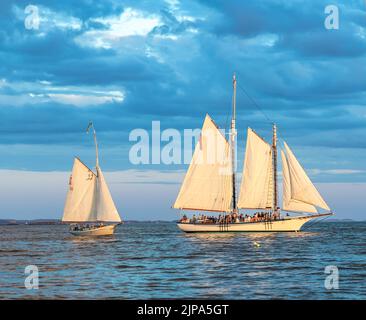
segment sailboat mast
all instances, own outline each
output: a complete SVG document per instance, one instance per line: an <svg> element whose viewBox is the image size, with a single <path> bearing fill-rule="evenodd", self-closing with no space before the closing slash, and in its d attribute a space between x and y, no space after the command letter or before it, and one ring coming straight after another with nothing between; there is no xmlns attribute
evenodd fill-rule
<svg viewBox="0 0 366 320"><path fill-rule="evenodd" d="M91 126L93 130L94 144L95 142L96 158L96 169L100 168L99 167L99 160L98 149L98 145L97 141L96 132L94 127L93 122L89 122L88 128L87 129L87 133L89 133L89 130Z"/></svg>
<svg viewBox="0 0 366 320"><path fill-rule="evenodd" d="M233 197L232 201L233 211L235 214L238 210L237 208L236 193L236 184L235 167L236 169L235 162L235 144L236 130L235 126L236 118L236 77L234 72L233 79L233 90L232 111L231 132L231 144L232 166L232 179Z"/></svg>
<svg viewBox="0 0 366 320"><path fill-rule="evenodd" d="M273 165L273 201L272 210L273 212L277 212L278 204L278 195L277 176L277 128L275 122L273 125L273 136L272 145Z"/></svg>
<svg viewBox="0 0 366 320"><path fill-rule="evenodd" d="M98 145L97 141L96 132L94 128L94 125L93 128L93 133L95 145L96 153L96 168L99 168L99 160L98 149Z"/></svg>

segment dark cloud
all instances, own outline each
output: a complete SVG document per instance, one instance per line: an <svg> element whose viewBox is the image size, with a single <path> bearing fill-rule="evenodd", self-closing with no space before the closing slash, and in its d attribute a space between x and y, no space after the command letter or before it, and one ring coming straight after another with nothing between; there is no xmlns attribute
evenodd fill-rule
<svg viewBox="0 0 366 320"><path fill-rule="evenodd" d="M281 33L297 33L306 31L319 29L319 25L323 25L325 6L329 4L325 1L308 2L302 1L259 1L251 0L243 2L239 0L229 1L218 1L201 0L201 2L218 10L224 17L215 25L210 26L210 29L219 34L233 34L243 36L253 36L264 32Z"/></svg>
<svg viewBox="0 0 366 320"><path fill-rule="evenodd" d="M326 57L330 57L334 59L338 57L355 57L364 55L366 52L366 41L355 33L357 31L351 32L346 32L341 29L340 31L328 30L324 30L316 32L305 32L300 35L296 34L289 34L281 37L279 43L277 44L279 48L294 50L305 56Z"/></svg>
<svg viewBox="0 0 366 320"><path fill-rule="evenodd" d="M161 35L165 36L174 35L179 35L191 28L197 28L199 22L193 22L188 20L178 21L176 17L175 17L173 13L166 9L162 9L160 12L163 23L162 25L153 28L153 29L150 33L150 35Z"/></svg>
<svg viewBox="0 0 366 320"><path fill-rule="evenodd" d="M232 92L231 83L232 72L237 71L238 82L260 106L270 120L278 122L281 134L296 146L314 146L332 149L365 149L366 119L363 109L366 87L366 58L365 9L358 1L340 2L340 29L331 31L324 28L324 11L327 1L220 1L185 1L175 7L161 1L88 1L52 1L41 0L38 5L60 15L61 18L73 17L81 23L79 28L43 26L39 31L25 30L23 21L16 14L15 7L22 11L28 1L2 1L0 5L0 79L5 79L0 86L0 144L7 146L30 146L41 145L45 147L45 157L56 157L53 148L83 146L85 125L90 119L96 123L106 154L113 156L113 148L124 148L129 151L128 133L135 128L151 129L151 120L162 120L162 129L172 127L179 129L200 127L205 113L209 112L221 127L228 127ZM160 23L145 34L137 34L109 39L111 46L96 46L97 36L91 33L91 43L83 43L86 32L107 32L109 25L92 19L117 17L129 7L136 9L142 16L159 18ZM18 98L32 94L46 94L49 86L63 93L110 91L120 90L125 96L123 101L82 107L53 101L16 103ZM238 123L242 133L249 124L268 137L271 129L267 120L238 87ZM120 166L128 168L128 162L124 156ZM54 161L54 169L68 161ZM343 156L351 162L352 157L345 152ZM18 159L13 165L21 166L23 162ZM49 81L43 87L39 81ZM115 159L114 166L119 168ZM8 167L3 161L1 166Z"/></svg>

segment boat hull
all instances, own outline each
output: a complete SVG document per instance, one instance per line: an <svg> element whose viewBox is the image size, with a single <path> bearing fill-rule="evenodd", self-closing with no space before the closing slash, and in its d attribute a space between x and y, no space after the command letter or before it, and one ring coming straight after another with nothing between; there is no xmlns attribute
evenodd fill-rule
<svg viewBox="0 0 366 320"><path fill-rule="evenodd" d="M320 215L307 216L303 216L270 221L266 222L247 222L241 223L219 224L181 223L177 223L178 227L183 231L188 233L203 232L296 232L300 231L303 225L311 220L321 217L330 215L332 214L318 214Z"/></svg>
<svg viewBox="0 0 366 320"><path fill-rule="evenodd" d="M96 228L84 230L77 231L75 230L70 230L70 233L75 236L102 236L113 235L116 227L118 225L106 225L108 226L104 226Z"/></svg>

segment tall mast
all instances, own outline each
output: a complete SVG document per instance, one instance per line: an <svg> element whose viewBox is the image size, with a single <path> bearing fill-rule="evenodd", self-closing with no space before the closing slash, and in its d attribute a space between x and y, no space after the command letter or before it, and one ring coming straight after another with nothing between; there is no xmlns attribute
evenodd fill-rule
<svg viewBox="0 0 366 320"><path fill-rule="evenodd" d="M236 116L236 77L234 72L233 79L233 89L232 110L231 131L231 140L232 168L232 185L233 197L232 201L233 211L235 214L238 210L237 208L236 193L236 181L235 170L236 166L235 157L235 144L236 130L235 126Z"/></svg>
<svg viewBox="0 0 366 320"><path fill-rule="evenodd" d="M272 210L273 212L277 212L278 204L278 195L277 176L277 130L275 122L273 125L273 133L272 148L273 160L272 158L273 164L273 201Z"/></svg>
<svg viewBox="0 0 366 320"><path fill-rule="evenodd" d="M93 130L94 141L95 145L96 155L96 169L100 168L99 167L99 162L98 149L98 145L97 141L96 132L94 127L93 122L89 122L89 124L87 128L87 133L89 133L89 129L92 128ZM98 173L98 170L97 171Z"/></svg>

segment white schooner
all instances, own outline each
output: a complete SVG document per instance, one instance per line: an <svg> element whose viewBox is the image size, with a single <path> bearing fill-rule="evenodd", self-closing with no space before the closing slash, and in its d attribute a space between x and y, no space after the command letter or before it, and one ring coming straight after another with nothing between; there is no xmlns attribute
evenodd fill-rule
<svg viewBox="0 0 366 320"><path fill-rule="evenodd" d="M188 219L185 215L178 223L178 227L186 232L280 232L299 231L306 222L321 217L325 217L333 214L327 204L309 178L288 145L284 141L284 147L281 151L282 165L283 194L282 209L278 206L277 157L277 129L274 123L272 143L268 143L253 130L248 127L244 165L238 200L236 192L235 153L236 129L236 79L234 74L233 83L233 98L230 143L219 129L210 116L206 115L201 132L200 140L196 145L192 159L173 208L192 211L220 213L219 217L208 217L203 213ZM239 209L246 209L248 213L255 210L262 210L252 215L240 213Z"/></svg>
<svg viewBox="0 0 366 320"><path fill-rule="evenodd" d="M69 189L67 195L62 221L66 223L70 223L70 233L74 235L96 236L103 235L112 235L117 225L121 223L121 219L113 201L112 197L99 165L97 138L93 123L88 124L87 133L91 127L93 131L96 153L96 171L94 172L83 163L79 158L75 158L71 176L69 180Z"/></svg>

